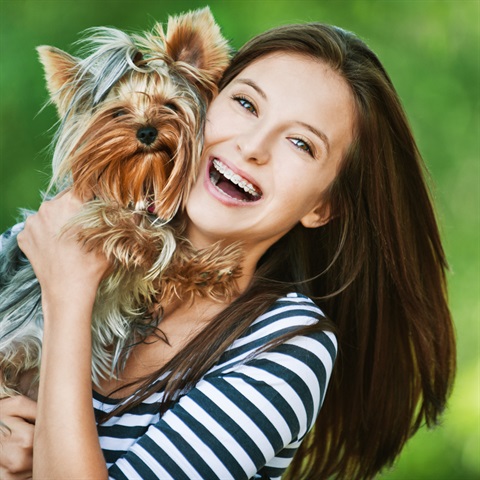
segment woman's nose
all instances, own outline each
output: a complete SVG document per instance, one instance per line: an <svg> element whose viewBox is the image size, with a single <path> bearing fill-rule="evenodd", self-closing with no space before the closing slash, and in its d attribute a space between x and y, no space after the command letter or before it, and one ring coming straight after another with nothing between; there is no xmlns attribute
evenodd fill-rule
<svg viewBox="0 0 480 480"><path fill-rule="evenodd" d="M271 155L271 141L270 136L267 130L259 125L256 125L256 127L249 130L238 135L236 140L237 148L240 152L244 160L251 161L261 164L268 162Z"/></svg>

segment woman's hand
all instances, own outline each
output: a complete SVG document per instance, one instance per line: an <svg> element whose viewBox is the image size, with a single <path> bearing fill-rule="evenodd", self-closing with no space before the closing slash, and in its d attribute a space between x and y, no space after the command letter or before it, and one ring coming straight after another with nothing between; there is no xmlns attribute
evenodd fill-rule
<svg viewBox="0 0 480 480"><path fill-rule="evenodd" d="M0 478L3 480L13 480L28 479L32 478L34 427L36 416L36 402L24 396L17 396L0 400Z"/></svg>
<svg viewBox="0 0 480 480"><path fill-rule="evenodd" d="M76 239L77 228L73 227L65 229L66 224L81 209L82 200L75 196L72 191L68 191L51 200L43 203L37 213L27 218L24 229L18 236L18 244L30 261L42 288L42 301L44 308L50 303L55 303L80 296L87 298L94 297L99 284L108 267L108 263L104 256L96 252L87 252Z"/></svg>

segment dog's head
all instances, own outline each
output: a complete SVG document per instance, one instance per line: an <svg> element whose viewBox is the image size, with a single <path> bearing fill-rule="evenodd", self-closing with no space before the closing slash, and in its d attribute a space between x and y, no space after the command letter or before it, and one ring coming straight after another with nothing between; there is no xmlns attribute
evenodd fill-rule
<svg viewBox="0 0 480 480"><path fill-rule="evenodd" d="M55 48L45 46L37 48L46 73L48 88L61 120L56 139L53 163L53 182L59 189L71 183L79 194L88 198L93 196L137 210L147 209L162 219L170 219L183 203L195 178L202 141L204 121L208 104L216 92L216 84L228 63L229 49L208 8L169 18L166 34L158 23L154 31L141 36L129 35L116 29L100 28L89 31L88 54L81 60Z"/></svg>

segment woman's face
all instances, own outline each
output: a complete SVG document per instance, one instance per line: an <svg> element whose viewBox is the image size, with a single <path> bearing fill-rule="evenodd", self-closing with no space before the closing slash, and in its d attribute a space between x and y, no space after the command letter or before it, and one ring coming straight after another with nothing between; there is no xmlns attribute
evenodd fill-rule
<svg viewBox="0 0 480 480"><path fill-rule="evenodd" d="M215 97L208 111L205 133L205 140L199 176L187 203L188 235L195 246L202 247L218 240L243 241L248 250L256 251L259 257L270 246L299 222L310 228L327 223L329 216L328 206L322 204L322 195L335 177L342 157L352 140L354 117L354 106L352 94L346 82L325 63L297 54L278 52L261 58L248 66Z"/></svg>

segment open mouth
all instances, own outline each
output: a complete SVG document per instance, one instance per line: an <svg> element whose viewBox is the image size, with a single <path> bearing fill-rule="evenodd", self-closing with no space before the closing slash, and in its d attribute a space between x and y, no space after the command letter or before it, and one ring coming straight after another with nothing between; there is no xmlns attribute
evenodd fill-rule
<svg viewBox="0 0 480 480"><path fill-rule="evenodd" d="M260 189L249 182L241 176L234 172L219 160L214 158L211 164L209 173L211 183L219 190L226 195L237 200L245 202L253 202L259 200L262 196Z"/></svg>

